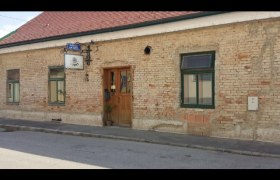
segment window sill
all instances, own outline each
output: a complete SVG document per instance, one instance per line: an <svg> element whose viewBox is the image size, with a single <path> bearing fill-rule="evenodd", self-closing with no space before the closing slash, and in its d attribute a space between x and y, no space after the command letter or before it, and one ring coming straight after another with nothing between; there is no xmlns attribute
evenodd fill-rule
<svg viewBox="0 0 280 180"><path fill-rule="evenodd" d="M65 106L65 103L57 103L59 102L51 103L49 101L48 105L51 106Z"/></svg>
<svg viewBox="0 0 280 180"><path fill-rule="evenodd" d="M19 105L19 102L8 102L5 104L10 105Z"/></svg>
<svg viewBox="0 0 280 180"><path fill-rule="evenodd" d="M215 106L213 105L191 105L181 104L181 106L179 107L183 108L187 108L202 109L215 109Z"/></svg>

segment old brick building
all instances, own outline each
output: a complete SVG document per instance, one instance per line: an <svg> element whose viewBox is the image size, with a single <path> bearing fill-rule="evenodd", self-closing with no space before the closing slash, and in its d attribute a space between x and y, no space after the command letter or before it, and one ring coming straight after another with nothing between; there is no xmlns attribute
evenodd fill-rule
<svg viewBox="0 0 280 180"><path fill-rule="evenodd" d="M105 104L111 104L112 110L110 116L115 125L126 126L137 129L164 131L200 135L280 142L280 12L45 12L21 27L14 33L0 41L0 117L44 121L60 120L65 123L83 124L97 126L103 126L107 116L104 110ZM83 58L81 68L65 68L65 54L74 55L72 66L81 62L76 57ZM82 52L65 49L67 43L80 44ZM85 52L90 49L90 54Z"/></svg>

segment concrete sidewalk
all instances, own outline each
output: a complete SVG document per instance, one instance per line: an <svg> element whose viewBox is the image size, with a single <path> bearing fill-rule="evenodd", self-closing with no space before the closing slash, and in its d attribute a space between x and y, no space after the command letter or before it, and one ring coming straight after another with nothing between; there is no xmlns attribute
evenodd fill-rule
<svg viewBox="0 0 280 180"><path fill-rule="evenodd" d="M272 157L280 157L280 144L271 143L267 142L253 141L218 138L187 135L161 132L149 131L136 130L132 129L113 126L107 127L98 127L79 125L68 124L52 122L44 122L34 121L20 120L8 119L0 118L0 129L7 131L21 130L26 131L36 131L41 132L62 134L71 135L91 137L105 138L134 141L176 146L202 149L209 150L226 152L247 155L261 156Z"/></svg>

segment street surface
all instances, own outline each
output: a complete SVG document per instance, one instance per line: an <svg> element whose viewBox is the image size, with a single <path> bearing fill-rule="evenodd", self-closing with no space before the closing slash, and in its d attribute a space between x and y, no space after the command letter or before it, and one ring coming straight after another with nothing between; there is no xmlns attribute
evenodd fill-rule
<svg viewBox="0 0 280 180"><path fill-rule="evenodd" d="M13 169L17 168L28 169L50 169L89 169L109 168L118 169L151 169L149 168L158 169L198 169L226 169L231 168L236 169L250 168L280 169L280 158L274 158L253 156L249 156L212 151L163 145L128 141L97 138L43 133L39 132L30 132L20 131L8 132L0 131L0 169Z"/></svg>

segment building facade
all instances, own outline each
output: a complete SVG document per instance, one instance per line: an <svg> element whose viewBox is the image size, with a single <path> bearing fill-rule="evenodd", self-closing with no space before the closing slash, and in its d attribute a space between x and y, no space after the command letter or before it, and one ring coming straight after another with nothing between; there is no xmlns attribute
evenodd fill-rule
<svg viewBox="0 0 280 180"><path fill-rule="evenodd" d="M112 107L110 117L116 125L140 129L209 136L280 142L280 14L276 12L229 12L200 17L116 31L91 35L6 47L2 45L0 51L0 117L41 121L60 120L64 123L68 123L98 126L103 126L105 118L108 118L104 107L109 103ZM65 54L80 55L84 57L82 69L71 69L65 68ZM79 42L83 50L90 48L91 61L89 65L85 62L87 54L74 51L65 51L65 44Z"/></svg>

